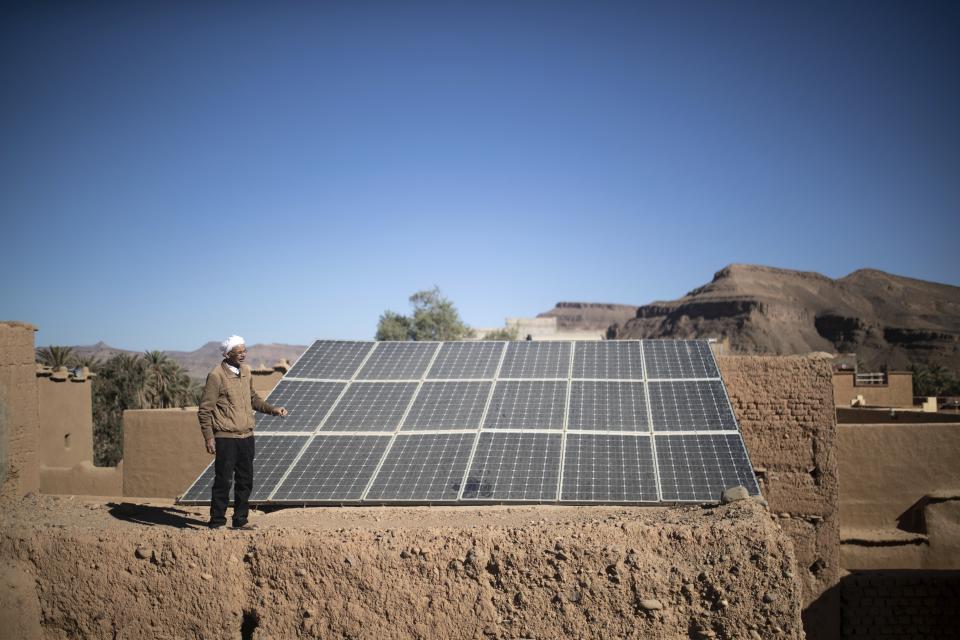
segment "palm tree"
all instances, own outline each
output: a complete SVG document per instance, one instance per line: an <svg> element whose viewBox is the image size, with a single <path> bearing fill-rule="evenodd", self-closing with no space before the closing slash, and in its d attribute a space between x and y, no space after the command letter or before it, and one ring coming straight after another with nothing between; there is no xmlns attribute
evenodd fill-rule
<svg viewBox="0 0 960 640"><path fill-rule="evenodd" d="M143 357L121 353L110 358L100 366L100 375L93 380L94 451L95 463L99 466L113 466L121 459L123 448L123 414L124 410L146 408L144 389L145 367Z"/></svg>
<svg viewBox="0 0 960 640"><path fill-rule="evenodd" d="M144 383L144 395L147 405L153 408L169 408L181 406L189 386L189 379L178 364L161 351L155 350L145 352L144 357L146 372Z"/></svg>
<svg viewBox="0 0 960 640"><path fill-rule="evenodd" d="M204 392L204 384L198 381L190 379L188 387L185 392L183 406L199 406Z"/></svg>
<svg viewBox="0 0 960 640"><path fill-rule="evenodd" d="M80 355L73 358L74 366L79 367L87 367L91 373L96 373L104 362L92 355Z"/></svg>
<svg viewBox="0 0 960 640"><path fill-rule="evenodd" d="M73 352L73 348L68 346L49 346L47 347L41 347L36 349L36 358L38 362L55 369L62 367L72 367L75 361L75 356Z"/></svg>

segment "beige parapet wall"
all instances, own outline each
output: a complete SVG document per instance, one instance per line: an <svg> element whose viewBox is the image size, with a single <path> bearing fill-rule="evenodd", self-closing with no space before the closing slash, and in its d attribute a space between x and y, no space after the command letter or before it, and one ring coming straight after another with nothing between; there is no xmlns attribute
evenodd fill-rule
<svg viewBox="0 0 960 640"><path fill-rule="evenodd" d="M93 462L92 383L90 378L65 377L42 375L37 377L39 422L39 462L42 467L70 468L85 461Z"/></svg>
<svg viewBox="0 0 960 640"><path fill-rule="evenodd" d="M40 466L40 492L47 494L98 496L106 497L113 496L121 496L123 487L123 465L122 461L115 467L95 467L91 461L83 461L69 468L59 467Z"/></svg>
<svg viewBox="0 0 960 640"><path fill-rule="evenodd" d="M124 411L123 495L133 497L156 497L173 498L182 494L205 468L213 458L206 450L197 417L197 407L177 409L135 410Z"/></svg>
<svg viewBox="0 0 960 640"><path fill-rule="evenodd" d="M831 365L828 360L816 357L724 356L717 360L735 413L741 427L752 462L761 482L761 489L780 525L793 542L804 592L804 623L809 638L833 638L839 633L839 602L837 584L840 572L837 457L835 453L836 427Z"/></svg>
<svg viewBox="0 0 960 640"><path fill-rule="evenodd" d="M21 495L39 490L39 425L34 343L35 327L26 323L11 321L0 321L0 443L0 447L4 452L0 474L2 485L0 496Z"/></svg>

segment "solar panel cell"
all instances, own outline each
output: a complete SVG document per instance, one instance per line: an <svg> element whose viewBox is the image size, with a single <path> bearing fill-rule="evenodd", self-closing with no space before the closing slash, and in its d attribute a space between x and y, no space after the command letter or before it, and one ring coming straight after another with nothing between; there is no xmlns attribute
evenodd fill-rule
<svg viewBox="0 0 960 640"><path fill-rule="evenodd" d="M545 432L505 433L481 432L471 467L465 482L462 496L464 500L519 501L551 501L557 498L557 486L560 470L560 453L563 434Z"/></svg>
<svg viewBox="0 0 960 640"><path fill-rule="evenodd" d="M625 341L611 340L595 342L577 342L574 352L573 378L619 379L628 379L643 380L643 373L642 354L639 341Z"/></svg>
<svg viewBox="0 0 960 640"><path fill-rule="evenodd" d="M452 434L406 434L397 436L380 469L366 497L369 501L456 501L475 435L472 431Z"/></svg>
<svg viewBox="0 0 960 640"><path fill-rule="evenodd" d="M444 342L442 347L427 376L428 379L492 379L506 344L502 342Z"/></svg>
<svg viewBox="0 0 960 640"><path fill-rule="evenodd" d="M649 436L611 435L568 433L565 450L561 500L579 502L658 502L656 471Z"/></svg>
<svg viewBox="0 0 960 640"><path fill-rule="evenodd" d="M484 424L484 429L562 429L566 400L567 383L559 381L501 381L497 382Z"/></svg>
<svg viewBox="0 0 960 640"><path fill-rule="evenodd" d="M704 341L692 340L646 340L642 341L647 377L651 379L719 378L719 372L708 343Z"/></svg>
<svg viewBox="0 0 960 640"><path fill-rule="evenodd" d="M752 495L759 495L759 489L742 440L738 434L712 434L708 435L679 435L655 436L662 499L666 501L717 501L725 489L739 485L745 486Z"/></svg>
<svg viewBox="0 0 960 640"><path fill-rule="evenodd" d="M417 389L417 383L353 382L334 408L320 431L393 431L397 427Z"/></svg>
<svg viewBox="0 0 960 640"><path fill-rule="evenodd" d="M316 341L307 351L303 353L285 377L290 378L300 378L342 380L349 380L356 372L360 364L372 347L374 343L366 342L342 341Z"/></svg>
<svg viewBox="0 0 960 640"><path fill-rule="evenodd" d="M422 377L430 362L440 345L432 342L380 342L365 363L356 378L362 380L418 380Z"/></svg>
<svg viewBox="0 0 960 640"><path fill-rule="evenodd" d="M654 430L663 431L737 430L737 426L721 381L671 381L649 382L650 399Z"/></svg>
<svg viewBox="0 0 960 640"><path fill-rule="evenodd" d="M508 343L507 352L498 378L546 378L567 379L569 374L569 361L571 345L567 342L541 342L522 341Z"/></svg>
<svg viewBox="0 0 960 640"><path fill-rule="evenodd" d="M648 421L643 382L597 381L582 381L574 380L571 384L571 397L569 410L568 429L581 430L648 431Z"/></svg>
<svg viewBox="0 0 960 640"><path fill-rule="evenodd" d="M281 379L269 396L269 402L275 406L284 406L290 414L284 418L257 413L256 419L256 429L258 433L283 431L288 432L304 432L311 433L317 429L336 399L347 385L343 382L307 381Z"/></svg>
<svg viewBox="0 0 960 640"><path fill-rule="evenodd" d="M303 454L277 489L272 500L278 502L348 501L359 501L390 440L390 436L360 436L318 435L313 438Z"/></svg>
<svg viewBox="0 0 960 640"><path fill-rule="evenodd" d="M433 382L429 381L423 383L411 409L402 426L402 431L430 429L434 430L467 429L475 430L480 428L480 422L493 382Z"/></svg>

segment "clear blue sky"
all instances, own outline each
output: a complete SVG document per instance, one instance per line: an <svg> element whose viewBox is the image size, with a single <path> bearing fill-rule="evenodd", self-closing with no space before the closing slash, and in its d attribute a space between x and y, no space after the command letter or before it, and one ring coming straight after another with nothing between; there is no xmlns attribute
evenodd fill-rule
<svg viewBox="0 0 960 640"><path fill-rule="evenodd" d="M472 326L498 326L505 316L532 316L565 299L640 304L679 297L731 261L817 271L836 278L862 267L960 285L960 4L953 2L662 2L548 2L91 3L21 2L0 8L0 317L38 324L37 344L88 344L101 339L125 349L190 349L235 332L254 342L306 343L315 338L371 338L383 309L407 312L409 294L438 284Z"/></svg>

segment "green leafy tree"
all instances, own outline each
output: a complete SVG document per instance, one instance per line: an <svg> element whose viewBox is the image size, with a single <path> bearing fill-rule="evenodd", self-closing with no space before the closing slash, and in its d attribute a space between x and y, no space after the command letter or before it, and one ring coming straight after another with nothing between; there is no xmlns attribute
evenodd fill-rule
<svg viewBox="0 0 960 640"><path fill-rule="evenodd" d="M198 380L190 379L188 387L185 394L185 402L183 406L199 406L204 390L204 383Z"/></svg>
<svg viewBox="0 0 960 640"><path fill-rule="evenodd" d="M483 340L510 341L514 341L519 339L519 329L515 326L512 327L504 328L488 332L483 336Z"/></svg>
<svg viewBox="0 0 960 640"><path fill-rule="evenodd" d="M379 341L404 341L413 339L413 324L411 319L395 312L387 310L381 316L378 323L375 339Z"/></svg>
<svg viewBox="0 0 960 640"><path fill-rule="evenodd" d="M450 341L461 340L472 336L473 332L462 320L454 304L442 294L438 287L432 289L419 291L409 298L413 312L411 316L405 316L389 310L382 314L378 323L376 340L429 340Z"/></svg>
<svg viewBox="0 0 960 640"><path fill-rule="evenodd" d="M36 360L43 365L49 366L55 369L59 367L64 366L69 368L75 366L75 355L72 347L66 346L55 346L41 347L36 349Z"/></svg>
<svg viewBox="0 0 960 640"><path fill-rule="evenodd" d="M927 367L912 365L909 370L913 373L913 392L915 396L934 396L938 397L960 395L960 383L954 373L942 366L938 365Z"/></svg>

